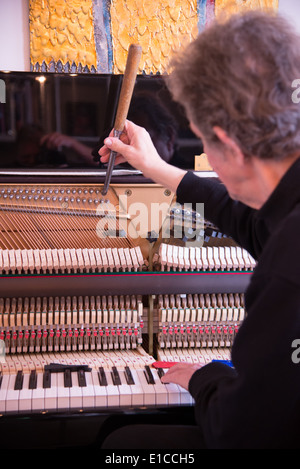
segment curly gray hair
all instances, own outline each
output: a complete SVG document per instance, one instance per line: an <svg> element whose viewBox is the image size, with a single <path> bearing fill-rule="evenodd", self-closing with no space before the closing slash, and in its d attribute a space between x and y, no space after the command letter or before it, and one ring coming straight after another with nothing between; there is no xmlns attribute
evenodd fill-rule
<svg viewBox="0 0 300 469"><path fill-rule="evenodd" d="M230 137L234 139L247 157L255 156L264 159L270 158L279 160L300 150L300 105L292 101L292 84L295 79L300 78L300 39L285 19L274 13L254 11L239 15L233 15L226 21L216 21L171 60L169 74L166 79L169 88L175 100L182 104L189 120L193 122L210 142L218 143L218 139L213 130L213 126L220 126Z"/></svg>

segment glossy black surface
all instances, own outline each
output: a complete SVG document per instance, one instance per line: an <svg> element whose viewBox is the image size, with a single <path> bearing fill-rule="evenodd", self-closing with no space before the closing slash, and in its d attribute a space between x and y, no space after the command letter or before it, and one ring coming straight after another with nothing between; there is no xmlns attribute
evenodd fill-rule
<svg viewBox="0 0 300 469"><path fill-rule="evenodd" d="M92 151L97 156L97 150L113 126L123 75L95 74L66 74L23 72L0 73L1 92L0 97L0 170L6 168L23 169L61 169L88 168L99 169L103 167L99 162L95 163ZM173 147L167 157L171 163L186 168L193 168L195 155L202 152L202 144L191 131L181 108L173 102L161 76L151 76L141 75L137 78L128 118L149 130L155 144L164 156L166 142ZM55 132L71 137L90 149L90 156L83 158L81 154L64 145L54 148L48 148L45 144L38 145L42 136L51 134Z"/></svg>

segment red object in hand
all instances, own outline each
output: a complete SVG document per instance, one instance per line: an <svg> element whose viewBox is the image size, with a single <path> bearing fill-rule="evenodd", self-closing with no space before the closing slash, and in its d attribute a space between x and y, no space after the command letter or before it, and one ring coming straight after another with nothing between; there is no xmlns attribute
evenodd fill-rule
<svg viewBox="0 0 300 469"><path fill-rule="evenodd" d="M173 362L161 361L157 361L153 363L152 362L152 367L157 368L155 369L162 368L170 368L179 362Z"/></svg>

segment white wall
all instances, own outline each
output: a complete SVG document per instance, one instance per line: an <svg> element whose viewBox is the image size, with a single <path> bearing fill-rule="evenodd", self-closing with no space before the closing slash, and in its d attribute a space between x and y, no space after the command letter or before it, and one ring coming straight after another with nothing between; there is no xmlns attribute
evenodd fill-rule
<svg viewBox="0 0 300 469"><path fill-rule="evenodd" d="M279 12L285 16L286 16L288 20L292 23L300 35L300 1L298 0L279 0Z"/></svg>
<svg viewBox="0 0 300 469"><path fill-rule="evenodd" d="M0 0L0 70L22 71L26 71L30 70L30 57L29 34L29 0ZM279 12L285 15L295 26L300 34L300 0L279 0Z"/></svg>
<svg viewBox="0 0 300 469"><path fill-rule="evenodd" d="M0 70L21 71L30 71L30 58L29 35L29 0L0 0Z"/></svg>

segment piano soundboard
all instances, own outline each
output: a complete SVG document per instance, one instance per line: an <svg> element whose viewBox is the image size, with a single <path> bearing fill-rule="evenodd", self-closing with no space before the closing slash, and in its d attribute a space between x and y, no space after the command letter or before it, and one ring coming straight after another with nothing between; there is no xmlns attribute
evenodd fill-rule
<svg viewBox="0 0 300 469"><path fill-rule="evenodd" d="M174 226L179 224L173 209L174 195L155 184L112 184L104 200L101 196L101 185L43 184L0 184L0 217L1 225L0 250L0 415L27 415L93 411L192 406L193 400L187 391L174 384L162 385L160 377L167 370L153 368L154 361L188 361L209 363L214 359L229 360L232 342L246 314L243 295L256 262L250 255L205 221L201 233L203 245L187 243L182 239L174 238ZM170 222L170 236L167 241L160 231L135 234L140 226L148 226L148 221L134 218L131 207L138 202L147 205L156 202L163 207L162 225L166 219ZM185 217L192 228L195 220L191 214L181 214L181 222ZM120 195L127 195L125 207L120 202Z"/></svg>

